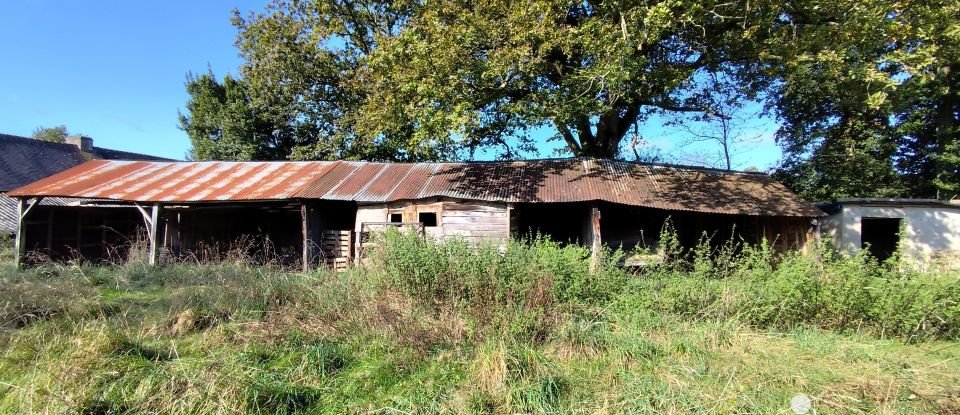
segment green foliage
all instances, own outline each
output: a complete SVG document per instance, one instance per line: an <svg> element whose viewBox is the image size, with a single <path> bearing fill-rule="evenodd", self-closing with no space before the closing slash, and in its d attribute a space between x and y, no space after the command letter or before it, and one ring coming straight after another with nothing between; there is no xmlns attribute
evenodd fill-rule
<svg viewBox="0 0 960 415"><path fill-rule="evenodd" d="M595 270L590 270L589 249L578 245L563 245L540 236L529 242L511 241L502 246L490 243L472 244L461 238L440 242L433 239L391 231L382 234L382 250L378 255L378 260L393 284L425 302L461 304L485 304L530 309L556 304L593 304L607 300L623 286L627 279L627 274L617 267L610 252L605 253Z"/></svg>
<svg viewBox="0 0 960 415"><path fill-rule="evenodd" d="M65 125L61 125L54 127L37 127L32 134L32 138L43 141L59 143L64 143L66 138L69 134Z"/></svg>
<svg viewBox="0 0 960 415"><path fill-rule="evenodd" d="M15 257L15 253L14 238L12 235L4 235L0 237L0 264L5 264L13 261Z"/></svg>
<svg viewBox="0 0 960 415"><path fill-rule="evenodd" d="M811 254L793 252L777 256L770 248L745 246L736 254L717 254L704 244L692 251L686 261L689 271L677 272L676 266L665 265L648 271L642 279L633 281L634 289L641 291L652 290L651 294L626 296L629 301L638 301L649 308L705 319L735 319L758 327L784 329L805 325L840 331L854 330L879 336L893 336L913 341L937 338L955 339L960 333L960 287L955 278L923 275L888 264L879 263L865 253L851 257L832 254L825 246Z"/></svg>
<svg viewBox="0 0 960 415"><path fill-rule="evenodd" d="M795 23L784 27L786 36L797 41L791 44L785 42L782 56L789 56L778 69L783 79L776 88L775 111L783 123L778 136L785 153L785 159L779 169L779 178L808 199L821 200L841 197L900 196L949 198L956 194L960 166L956 144L960 139L960 79L957 63L960 58L960 26L956 19L960 6L954 3L929 3L901 9L894 2L874 1L852 3L823 8L811 3L793 12ZM843 19L841 25L825 23L835 19ZM824 15L841 12L832 18Z"/></svg>
<svg viewBox="0 0 960 415"><path fill-rule="evenodd" d="M777 255L767 246L707 245L686 252L673 244L669 232L661 245L667 260L630 275L615 266L619 254L606 252L592 270L587 250L546 241L473 246L461 240L439 242L394 232L384 235L369 264L340 273L322 271L299 273L235 262L173 265L154 269L135 261L121 266L47 265L18 271L9 262L0 265L0 413L171 413L277 414L397 412L414 413L569 413L574 412L781 413L797 392L811 395L819 412L910 413L947 412L960 403L952 392L960 380L959 318L957 276L918 273L858 256L850 258L823 251Z"/></svg>
<svg viewBox="0 0 960 415"><path fill-rule="evenodd" d="M186 87L190 97L186 105L188 114L179 114L180 128L188 134L193 145L189 158L195 160L282 160L288 157L296 143L296 137L268 113L253 107L248 92L248 87L244 81L228 75L224 77L222 83L211 73L198 76L188 75Z"/></svg>
<svg viewBox="0 0 960 415"><path fill-rule="evenodd" d="M619 158L627 147L623 142L630 128L666 116L685 126L705 122L707 128L688 131L722 145L727 165L735 132L729 125L744 102L759 102L781 122L777 137L786 155L777 170L778 178L803 196L817 201L850 196L906 196L950 198L960 189L960 66L960 28L955 1L904 6L893 0L823 2L794 0L748 1L563 2L552 0L472 3L399 1L276 1L250 16L234 15L239 50L244 60L240 78L225 77L221 84L211 74L188 79L188 114L181 115L181 125L194 142L193 157L200 159L348 159L422 161L472 158L478 150L510 159L537 152L533 131L550 131L567 154Z"/></svg>

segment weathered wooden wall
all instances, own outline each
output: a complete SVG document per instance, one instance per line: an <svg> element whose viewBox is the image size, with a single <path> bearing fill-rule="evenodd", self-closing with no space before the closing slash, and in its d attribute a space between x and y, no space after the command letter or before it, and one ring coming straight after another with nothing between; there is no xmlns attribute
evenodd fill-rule
<svg viewBox="0 0 960 415"><path fill-rule="evenodd" d="M509 207L506 203L480 202L443 199L433 199L421 201L407 201L384 204L360 205L357 209L356 222L354 228L356 232L361 232L364 223L378 223L391 222L391 215L399 214L405 223L420 222L420 213L431 213L436 215L437 221L436 226L424 226L424 234L436 237L461 237L472 242L488 241L493 242L502 242L507 240L511 233L511 223Z"/></svg>
<svg viewBox="0 0 960 415"><path fill-rule="evenodd" d="M457 236L462 237L472 242L491 242L498 243L506 241L510 236L510 211L508 206L504 203L460 202L449 201L443 203L442 226L442 231L445 236Z"/></svg>

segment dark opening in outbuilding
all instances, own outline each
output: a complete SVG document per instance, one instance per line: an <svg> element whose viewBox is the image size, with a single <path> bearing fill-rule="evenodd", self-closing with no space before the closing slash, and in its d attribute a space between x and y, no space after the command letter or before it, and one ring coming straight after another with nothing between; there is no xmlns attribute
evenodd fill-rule
<svg viewBox="0 0 960 415"><path fill-rule="evenodd" d="M402 213L391 213L390 216L390 222L393 223L402 223L403 221L403 217Z"/></svg>
<svg viewBox="0 0 960 415"><path fill-rule="evenodd" d="M437 214L434 212L420 212L418 215L418 221L422 223L426 227L437 227Z"/></svg>
<svg viewBox="0 0 960 415"><path fill-rule="evenodd" d="M870 254L880 261L884 261L892 256L896 250L899 240L899 234L901 222L901 218L873 218L863 217L861 220L861 248L869 250Z"/></svg>

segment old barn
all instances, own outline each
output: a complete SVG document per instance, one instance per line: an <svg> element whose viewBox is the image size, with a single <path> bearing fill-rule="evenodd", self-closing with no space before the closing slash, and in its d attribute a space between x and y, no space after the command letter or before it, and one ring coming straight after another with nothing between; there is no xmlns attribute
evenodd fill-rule
<svg viewBox="0 0 960 415"><path fill-rule="evenodd" d="M19 199L20 221L17 242L21 260L30 252L53 258L102 259L121 248L117 246L145 234L153 264L167 257L211 258L238 249L269 256L289 264L342 267L363 256L369 233L391 226L413 228L435 237L461 237L473 241L500 242L537 233L565 242L630 249L639 244L653 244L665 221L670 219L683 244L693 245L704 232L725 239L735 234L752 243L765 238L781 250L802 248L813 238L815 219L825 214L765 174L582 158L500 162L429 163L329 162L163 162L92 161L12 191L10 195ZM37 202L49 197L95 200L99 202L73 206L45 206Z"/></svg>

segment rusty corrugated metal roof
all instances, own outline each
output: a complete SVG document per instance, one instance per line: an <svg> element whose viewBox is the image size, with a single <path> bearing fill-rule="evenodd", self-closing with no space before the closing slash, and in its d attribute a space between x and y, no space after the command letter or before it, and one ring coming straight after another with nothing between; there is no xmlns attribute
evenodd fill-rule
<svg viewBox="0 0 960 415"><path fill-rule="evenodd" d="M146 202L192 202L266 200L279 200L293 198L308 185L322 177L332 162L167 162L94 160L30 184L9 193L13 196L51 196L104 199Z"/></svg>
<svg viewBox="0 0 960 415"><path fill-rule="evenodd" d="M272 200L295 198L377 203L443 197L472 200L524 203L557 203L598 201L671 210L734 214L815 217L824 214L765 174L721 171L699 168L580 158L502 162L436 163L389 163L344 161L330 162L197 162L190 163L128 162L91 162L16 190L12 195L81 197L150 202L162 201L189 202L234 200Z"/></svg>
<svg viewBox="0 0 960 415"><path fill-rule="evenodd" d="M751 215L820 216L824 214L764 173L729 172L711 169L581 158L566 159L500 162L394 164L362 162L339 162L328 174L334 177L313 183L298 195L305 198L367 202L385 202L442 197L461 199L523 203L553 203L599 201L672 210Z"/></svg>

